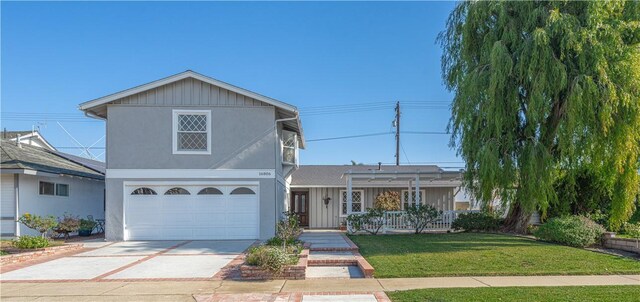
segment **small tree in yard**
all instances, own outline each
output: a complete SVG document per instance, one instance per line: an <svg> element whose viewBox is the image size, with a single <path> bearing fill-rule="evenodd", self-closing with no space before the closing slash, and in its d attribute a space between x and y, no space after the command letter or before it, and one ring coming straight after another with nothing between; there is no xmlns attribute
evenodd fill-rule
<svg viewBox="0 0 640 302"><path fill-rule="evenodd" d="M283 249L287 250L286 249L287 243L292 243L297 237L300 233L299 218L295 213L285 212L285 218L279 221L277 225L276 236L277 237L282 240L283 245Z"/></svg>
<svg viewBox="0 0 640 302"><path fill-rule="evenodd" d="M359 231L363 230L373 235L377 235L384 225L384 210L375 208L369 208L366 213L362 214L352 214L348 216L346 220L349 222L349 227L348 231L351 233L355 233Z"/></svg>
<svg viewBox="0 0 640 302"><path fill-rule="evenodd" d="M436 209L436 208L430 205L420 204L416 205L410 205L406 210L407 216L407 220L415 229L415 233L418 234L422 232L428 225L438 218L443 212Z"/></svg>
<svg viewBox="0 0 640 302"><path fill-rule="evenodd" d="M32 229L36 230L41 233L41 237L45 238L48 231L56 227L58 223L55 217L50 215L42 217L44 216L33 215L29 213L24 213L17 221Z"/></svg>
<svg viewBox="0 0 640 302"><path fill-rule="evenodd" d="M374 208L379 209L386 211L396 211L400 210L400 195L398 192L386 191L377 195L374 204Z"/></svg>

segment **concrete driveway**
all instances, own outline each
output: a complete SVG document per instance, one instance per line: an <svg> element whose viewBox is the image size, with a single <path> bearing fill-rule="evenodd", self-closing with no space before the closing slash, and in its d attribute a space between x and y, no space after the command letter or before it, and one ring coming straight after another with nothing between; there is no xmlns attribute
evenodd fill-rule
<svg viewBox="0 0 640 302"><path fill-rule="evenodd" d="M73 281L130 280L134 281L149 280L212 280L217 273L250 246L254 241L249 240L235 241L228 241L139 241L108 243L88 251L7 272L0 274L0 281Z"/></svg>

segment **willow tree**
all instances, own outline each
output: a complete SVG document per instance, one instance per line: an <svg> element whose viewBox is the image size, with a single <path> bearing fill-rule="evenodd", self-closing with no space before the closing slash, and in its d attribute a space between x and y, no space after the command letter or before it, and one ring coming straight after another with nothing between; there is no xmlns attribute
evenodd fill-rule
<svg viewBox="0 0 640 302"><path fill-rule="evenodd" d="M452 134L451 143L465 162L464 184L477 198L485 203L497 197L509 207L506 226L511 231L523 232L530 215L537 210L544 211L555 197L553 182L560 172L571 179L581 167L590 169L602 177L612 194L611 223L615 226L626 220L634 209L633 199L638 190L638 173L640 145L640 7L638 1L473 1L459 3L449 17L446 30L440 34L439 40L443 48L442 64L444 83L454 94L449 130Z"/></svg>

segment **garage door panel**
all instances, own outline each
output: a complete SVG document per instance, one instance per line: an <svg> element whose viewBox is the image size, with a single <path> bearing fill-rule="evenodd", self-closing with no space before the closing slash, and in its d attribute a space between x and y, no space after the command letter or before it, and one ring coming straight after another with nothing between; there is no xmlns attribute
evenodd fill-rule
<svg viewBox="0 0 640 302"><path fill-rule="evenodd" d="M177 240L220 239L258 239L259 204L257 195L228 195L236 186L212 186L217 188L224 194L220 195L196 195L204 186L177 185L173 186L169 185L156 186L147 185L160 195L128 195L125 216L129 240L166 240L173 239ZM173 187L183 187L193 195L163 195L166 190ZM133 192L135 188L127 187L124 192ZM255 186L246 186L257 192Z"/></svg>
<svg viewBox="0 0 640 302"><path fill-rule="evenodd" d="M137 226L128 228L129 236L129 240L157 240L163 233L156 227L152 227Z"/></svg>

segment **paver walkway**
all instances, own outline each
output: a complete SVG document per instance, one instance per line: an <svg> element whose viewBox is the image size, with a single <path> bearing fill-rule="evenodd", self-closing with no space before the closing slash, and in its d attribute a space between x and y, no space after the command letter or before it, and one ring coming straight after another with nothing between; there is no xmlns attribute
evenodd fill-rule
<svg viewBox="0 0 640 302"><path fill-rule="evenodd" d="M602 285L640 285L640 275L605 275L601 276L538 276L466 277L404 278L390 279L341 279L309 280L235 281L216 281L126 282L114 281L104 282L40 283L0 283L0 300L5 301L78 301L194 301L196 297L210 301L251 301L250 299L234 299L245 294L256 297L269 297L269 299L257 300L253 301L279 301L273 297L286 297L286 301L297 301L289 298L322 295L340 296L345 295L379 295L380 292L426 288L461 287L499 287L522 286L579 286ZM213 300L214 294L221 299ZM377 296L377 301L383 301Z"/></svg>
<svg viewBox="0 0 640 302"><path fill-rule="evenodd" d="M310 244L310 253L308 257L308 266L306 272L306 277L311 279L324 278L364 278L365 275L358 264L358 258L361 258L358 252L358 247L352 242L344 236L342 232L333 230L324 230L322 231L306 231L298 238L306 243ZM367 263L367 267L371 266Z"/></svg>

